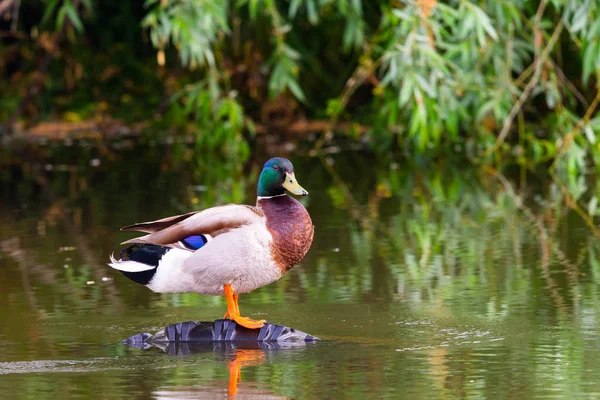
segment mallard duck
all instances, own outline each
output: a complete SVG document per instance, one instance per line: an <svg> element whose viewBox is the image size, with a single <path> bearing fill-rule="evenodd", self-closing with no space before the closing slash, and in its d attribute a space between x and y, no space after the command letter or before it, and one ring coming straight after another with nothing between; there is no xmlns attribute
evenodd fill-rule
<svg viewBox="0 0 600 400"><path fill-rule="evenodd" d="M312 243L314 232L312 221L306 209L300 202L286 194L286 190L295 195L305 196L309 193L297 183L292 163L284 158L272 158L265 163L258 181L256 206L230 204L147 222L134 224L120 229L146 232L146 235L125 241L129 246L122 250L118 260L111 255L110 266L120 271L129 278L158 293L179 293L190 292L208 295L225 295L227 302L227 311L224 318L233 320L246 328L255 329L261 328L266 321L241 316L238 303L238 294L247 293L280 279L287 271L304 258Z"/></svg>

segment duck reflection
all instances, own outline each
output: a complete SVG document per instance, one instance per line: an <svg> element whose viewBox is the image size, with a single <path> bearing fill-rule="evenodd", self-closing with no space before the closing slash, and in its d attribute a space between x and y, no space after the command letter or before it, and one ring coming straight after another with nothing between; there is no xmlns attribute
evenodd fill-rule
<svg viewBox="0 0 600 400"><path fill-rule="evenodd" d="M184 398L205 399L211 399L225 395L229 398L260 399L283 399L287 397L276 394L272 390L262 387L256 382L242 382L242 367L257 366L267 363L269 354L280 351L301 351L316 344L313 342L295 341L297 342L219 342L205 343L183 342L155 343L128 343L129 346L145 350L156 347L163 351L170 356L186 356L204 353L214 353L217 360L224 361L229 372L229 379L226 386L182 386L158 389L152 394L155 399L179 399Z"/></svg>

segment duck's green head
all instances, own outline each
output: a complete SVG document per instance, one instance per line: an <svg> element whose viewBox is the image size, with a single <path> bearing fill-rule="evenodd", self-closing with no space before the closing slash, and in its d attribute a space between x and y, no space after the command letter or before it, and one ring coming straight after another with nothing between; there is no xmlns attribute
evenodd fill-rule
<svg viewBox="0 0 600 400"><path fill-rule="evenodd" d="M293 165L287 158L276 157L270 159L265 163L258 182L258 187L257 194L261 197L269 197L284 194L286 189L294 195L300 195L304 196L309 193L299 185L295 177Z"/></svg>

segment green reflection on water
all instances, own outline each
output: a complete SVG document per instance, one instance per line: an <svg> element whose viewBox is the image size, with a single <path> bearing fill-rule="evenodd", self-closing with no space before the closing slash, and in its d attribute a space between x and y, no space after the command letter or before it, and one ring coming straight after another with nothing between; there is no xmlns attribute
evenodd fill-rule
<svg viewBox="0 0 600 400"><path fill-rule="evenodd" d="M419 398L596 397L600 391L600 359L598 340L598 281L600 277L600 243L564 205L565 199L546 182L521 188L528 195L523 206L513 187L492 175L455 169L442 163L425 169L378 161L368 154L344 153L325 159L293 158L299 180L312 194L304 200L316 227L313 247L304 261L281 280L241 298L243 310L251 316L299 328L326 340L313 346L290 349L215 349L185 356L170 356L157 349L142 351L119 345L121 339L141 331L155 331L169 323L188 320L212 320L223 316L225 299L191 294L159 295L133 283L106 266L107 258L130 234L117 231L120 226L228 202L254 202L256 176L266 155L244 163L213 164L208 169L199 168L183 146L176 152L157 146L141 150L124 147L99 153L59 149L45 163L25 161L0 172L0 321L0 397L15 398L63 397L96 399L99 393L108 398L165 398L226 396L232 368L241 367L238 395L304 398Z"/></svg>

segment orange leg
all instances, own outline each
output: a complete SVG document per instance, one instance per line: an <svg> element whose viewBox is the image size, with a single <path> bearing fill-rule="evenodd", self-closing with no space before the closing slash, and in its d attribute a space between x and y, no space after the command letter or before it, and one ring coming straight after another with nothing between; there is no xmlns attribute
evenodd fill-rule
<svg viewBox="0 0 600 400"><path fill-rule="evenodd" d="M235 306L235 311L236 309L237 314L240 314L238 299L239 301L239 294L234 294L233 297L234 302Z"/></svg>
<svg viewBox="0 0 600 400"><path fill-rule="evenodd" d="M264 327L265 320L254 320L247 317L242 317L240 313L238 301L239 295L234 294L233 290L229 284L224 285L224 290L227 302L227 311L224 318L233 320L238 324L247 328L252 329L258 329Z"/></svg>
<svg viewBox="0 0 600 400"><path fill-rule="evenodd" d="M228 303L228 309L226 313L223 318L226 319L233 319L234 316L240 314L238 301L239 297L239 295L234 293L233 298L233 303L234 305L233 310L233 314L230 314L229 300ZM225 285L228 286L230 285Z"/></svg>
<svg viewBox="0 0 600 400"><path fill-rule="evenodd" d="M234 293L233 298L233 303L234 305L232 314L230 314L230 310L229 299L228 302L228 308L226 313L223 318L226 319L233 319L234 316L240 314L238 301L239 297L239 295ZM226 285L224 286L228 286L230 285ZM227 292L226 295L227 297Z"/></svg>

